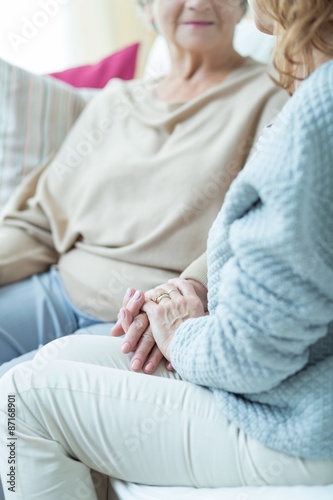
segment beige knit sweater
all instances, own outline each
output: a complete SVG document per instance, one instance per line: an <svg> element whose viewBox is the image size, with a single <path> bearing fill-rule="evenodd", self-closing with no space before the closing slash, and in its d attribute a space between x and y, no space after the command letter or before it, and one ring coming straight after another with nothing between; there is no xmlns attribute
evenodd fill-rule
<svg viewBox="0 0 333 500"><path fill-rule="evenodd" d="M285 93L276 89L266 74L263 66L248 59L244 65L225 80L189 102L171 106L158 100L153 90L141 81L123 82L115 79L93 99L74 126L56 157L29 176L8 204L0 226L0 285L7 284L45 271L52 265L57 265L69 296L79 309L104 321L114 321L127 286L146 290L182 273L206 284L206 261L204 253L209 229L221 207L226 192L232 180L245 163L255 137L266 123L274 117L287 98Z"/></svg>

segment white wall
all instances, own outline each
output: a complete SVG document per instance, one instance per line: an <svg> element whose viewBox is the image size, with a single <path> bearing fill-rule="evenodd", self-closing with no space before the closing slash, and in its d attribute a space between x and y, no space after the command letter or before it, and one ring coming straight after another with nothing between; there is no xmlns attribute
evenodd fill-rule
<svg viewBox="0 0 333 500"><path fill-rule="evenodd" d="M69 41L71 0L0 0L0 57L36 72L46 72L69 65L73 60L73 53Z"/></svg>
<svg viewBox="0 0 333 500"><path fill-rule="evenodd" d="M94 62L120 48L133 42L144 40L149 35L137 13L134 0L0 0L0 57L26 68L36 72L45 73L78 65Z"/></svg>

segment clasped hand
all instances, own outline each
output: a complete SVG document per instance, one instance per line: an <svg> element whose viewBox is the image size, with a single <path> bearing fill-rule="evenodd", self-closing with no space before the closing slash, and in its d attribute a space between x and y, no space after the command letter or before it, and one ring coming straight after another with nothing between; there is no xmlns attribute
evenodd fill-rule
<svg viewBox="0 0 333 500"><path fill-rule="evenodd" d="M146 373L151 374L155 371L162 359L166 357L166 369L173 370L170 360L171 358L171 346L174 335L178 327L189 318L195 318L205 315L207 300L207 289L199 283L192 280L174 279L145 293L132 289L128 289L123 301L123 306L118 315L118 321L111 331L111 336L120 336L125 334L122 346L123 354L134 353L131 362L131 366L134 371L139 371L143 369ZM165 296L157 304L156 299L164 292Z"/></svg>

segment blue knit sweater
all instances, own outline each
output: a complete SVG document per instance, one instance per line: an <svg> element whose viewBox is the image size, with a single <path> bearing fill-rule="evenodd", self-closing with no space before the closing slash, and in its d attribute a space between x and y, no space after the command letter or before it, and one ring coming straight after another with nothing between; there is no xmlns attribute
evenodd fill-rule
<svg viewBox="0 0 333 500"><path fill-rule="evenodd" d="M211 388L224 414L248 435L267 446L293 456L322 459L333 459L333 60L319 68L303 83L282 111L273 126L267 127L252 158L233 183L228 193L223 207L210 232L208 244L209 292L209 316L187 321L177 330L172 347L172 364L184 380Z"/></svg>

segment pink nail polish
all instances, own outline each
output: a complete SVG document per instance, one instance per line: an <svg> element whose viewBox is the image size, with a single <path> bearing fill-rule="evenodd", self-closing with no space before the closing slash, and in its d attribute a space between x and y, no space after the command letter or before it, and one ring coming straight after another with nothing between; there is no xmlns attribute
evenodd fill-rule
<svg viewBox="0 0 333 500"><path fill-rule="evenodd" d="M137 300L141 297L141 293L140 291L136 291L133 297L136 301Z"/></svg>
<svg viewBox="0 0 333 500"><path fill-rule="evenodd" d="M125 295L125 298L129 298L131 296L132 292L133 291L129 288L128 288Z"/></svg>

